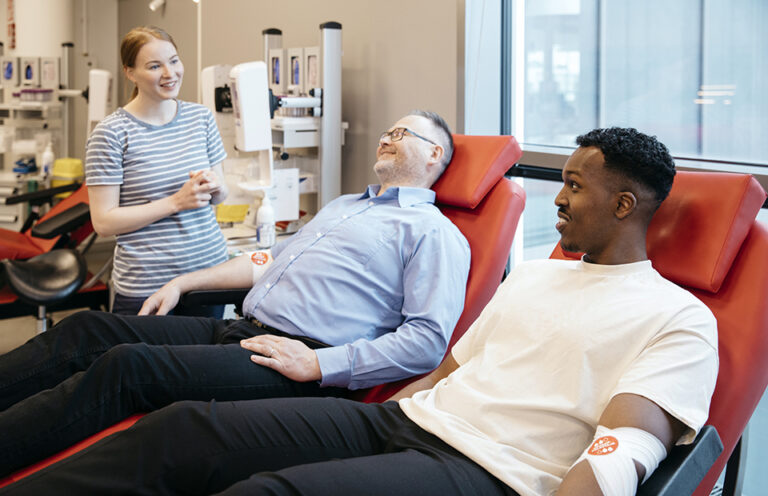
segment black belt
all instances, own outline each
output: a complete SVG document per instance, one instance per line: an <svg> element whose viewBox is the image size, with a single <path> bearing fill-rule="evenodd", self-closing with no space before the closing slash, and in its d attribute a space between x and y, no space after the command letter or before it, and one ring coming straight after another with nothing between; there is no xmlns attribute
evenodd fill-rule
<svg viewBox="0 0 768 496"><path fill-rule="evenodd" d="M297 336L285 332L263 323L256 318L250 317L249 320L252 324L266 331L270 334L291 339L299 340L308 346L309 348L314 349L330 347L331 345L322 342L305 336Z"/></svg>

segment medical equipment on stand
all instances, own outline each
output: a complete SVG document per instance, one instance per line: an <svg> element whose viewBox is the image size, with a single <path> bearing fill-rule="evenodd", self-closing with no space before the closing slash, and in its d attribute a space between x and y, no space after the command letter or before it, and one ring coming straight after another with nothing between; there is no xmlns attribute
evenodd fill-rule
<svg viewBox="0 0 768 496"><path fill-rule="evenodd" d="M228 75L236 70L228 65L206 66L201 75L202 101L214 114L229 158L223 164L225 179L230 187L230 195L225 202L217 207L217 217L220 223L233 223L236 227L223 229L228 238L246 236L241 227L254 226L256 221L253 207L246 217L242 189L258 190L258 181L265 182L259 166L243 164L240 146L235 144L237 129L235 125L237 118L233 109L236 91L240 94L250 91L256 93L262 92L269 102L269 115L266 122L260 122L252 126L271 132L271 148L274 152L270 186L262 186L263 194L269 194L276 221L297 221L300 211L314 213L341 193L341 149L345 124L341 122L341 24L331 22L321 25L322 47L289 48L285 57L277 52L274 60L269 57L270 51L282 47L282 32L274 27L264 31L265 76L263 89L247 88L242 84L235 90ZM282 78L287 82L286 92L274 84ZM281 68L287 65L291 68L288 76L282 76ZM280 222L295 229L299 226L297 222ZM242 119L247 124L249 118L246 114Z"/></svg>
<svg viewBox="0 0 768 496"><path fill-rule="evenodd" d="M219 205L219 220L223 221L221 212L231 205L249 205L242 225L246 230L235 228L236 232L224 232L229 237L253 236L257 225L256 213L263 197L272 185L273 163L271 133L269 128L270 102L267 86L267 71L264 62L248 62L231 68L227 66L217 66L205 68L202 73L203 103L213 111L220 129L225 148L231 158L226 159L222 165L226 181L230 190L230 196L224 205Z"/></svg>
<svg viewBox="0 0 768 496"><path fill-rule="evenodd" d="M10 196L46 187L48 182L48 176L43 170L44 154L49 147L54 153L60 150L66 136L66 127L62 118L62 104L57 100L59 84L59 57L18 56L4 53L2 42L0 45L0 174L3 187L0 193L0 228L18 231L24 225L31 207L26 203L5 203L5 199Z"/></svg>
<svg viewBox="0 0 768 496"><path fill-rule="evenodd" d="M72 113L72 102L74 98L84 96L89 101L88 112L88 132L101 119L111 112L111 75L106 71L92 68L89 74L89 86L85 91L71 89L72 59L73 43L61 43L62 57L46 57L4 55L0 43L0 156L0 167L3 171L3 183L15 194L46 187L50 184L53 170L51 157L69 157L69 147L70 117ZM28 209L27 204L2 205L5 193L0 191L0 227L17 231L26 220Z"/></svg>
<svg viewBox="0 0 768 496"><path fill-rule="evenodd" d="M304 160L300 175L304 181L317 183L315 202L307 195L302 197L301 209L315 212L341 194L341 148L347 123L341 123L341 23L327 22L320 25L321 35L321 46L282 49L282 33L279 29L271 28L262 32L264 39L264 56L268 63L270 87L275 96L279 110L272 120L273 146L298 158L315 158L314 154L307 153L307 149L317 148L316 160ZM281 72L287 66L288 70Z"/></svg>
<svg viewBox="0 0 768 496"><path fill-rule="evenodd" d="M89 134L98 123L113 111L111 98L112 90L112 76L109 71L101 69L91 69L89 72L89 83L84 95L88 103L88 109L87 130Z"/></svg>

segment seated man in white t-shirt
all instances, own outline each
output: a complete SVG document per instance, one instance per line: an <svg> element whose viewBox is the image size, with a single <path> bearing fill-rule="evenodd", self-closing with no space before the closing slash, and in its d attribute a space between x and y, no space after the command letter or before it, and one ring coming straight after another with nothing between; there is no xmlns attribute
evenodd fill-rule
<svg viewBox="0 0 768 496"><path fill-rule="evenodd" d="M519 265L502 284L485 310L437 370L406 388L385 404L364 404L336 398L298 398L221 403L180 402L146 416L132 428L75 457L12 485L15 494L42 494L53 491L81 494L138 491L179 494L414 494L631 495L675 443L689 443L705 421L717 374L716 321L706 306L689 293L662 278L647 260L645 238L650 219L670 190L675 166L664 144L633 129L598 129L576 139L579 145L562 170L564 185L556 199L562 248L586 254L580 261L540 260Z"/></svg>

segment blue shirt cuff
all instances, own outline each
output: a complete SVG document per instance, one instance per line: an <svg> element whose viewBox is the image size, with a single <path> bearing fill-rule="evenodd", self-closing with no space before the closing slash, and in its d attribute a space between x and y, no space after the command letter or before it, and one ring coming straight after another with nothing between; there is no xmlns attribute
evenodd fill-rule
<svg viewBox="0 0 768 496"><path fill-rule="evenodd" d="M320 384L321 387L348 387L351 379L351 374L346 350L346 346L336 346L332 347L316 349L315 351L321 371L322 377Z"/></svg>

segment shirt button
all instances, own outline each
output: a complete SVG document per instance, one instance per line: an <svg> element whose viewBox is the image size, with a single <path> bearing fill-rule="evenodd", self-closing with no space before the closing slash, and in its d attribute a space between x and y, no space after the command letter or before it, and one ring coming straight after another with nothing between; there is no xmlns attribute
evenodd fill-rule
<svg viewBox="0 0 768 496"><path fill-rule="evenodd" d="M348 215L344 214L343 216L342 214L342 219L347 219L348 217Z"/></svg>
<svg viewBox="0 0 768 496"><path fill-rule="evenodd" d="M369 206L373 206L374 202L373 201L369 201L368 204Z"/></svg>
<svg viewBox="0 0 768 496"><path fill-rule="evenodd" d="M272 284L268 283L266 285L265 283L265 288L268 289L272 286L270 285Z"/></svg>
<svg viewBox="0 0 768 496"><path fill-rule="evenodd" d="M292 260L294 260L295 259L295 255L290 255L289 259Z"/></svg>
<svg viewBox="0 0 768 496"><path fill-rule="evenodd" d="M322 236L322 233L321 232L317 232L316 234L316 238L317 236L318 238Z"/></svg>

